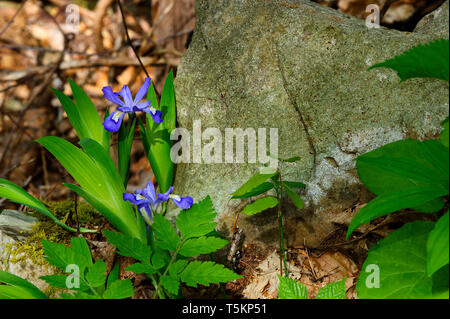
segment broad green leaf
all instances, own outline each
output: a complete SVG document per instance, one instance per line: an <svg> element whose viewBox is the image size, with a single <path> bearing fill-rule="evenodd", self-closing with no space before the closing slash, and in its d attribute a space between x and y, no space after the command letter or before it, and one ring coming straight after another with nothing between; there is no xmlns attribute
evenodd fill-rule
<svg viewBox="0 0 450 319"><path fill-rule="evenodd" d="M130 156L133 141L134 133L136 121L134 115L126 125L122 124L119 130L118 139L118 163L119 173L122 179L123 184L126 189L128 182L129 175L130 165L131 154Z"/></svg>
<svg viewBox="0 0 450 319"><path fill-rule="evenodd" d="M444 127L444 128L439 137L439 139L444 146L449 147L449 120L447 116L447 119L442 123Z"/></svg>
<svg viewBox="0 0 450 319"><path fill-rule="evenodd" d="M179 289L180 287L180 283L179 278L175 276L170 276L166 275L162 277L161 278L161 283L165 290L171 294L174 295L178 294Z"/></svg>
<svg viewBox="0 0 450 319"><path fill-rule="evenodd" d="M174 81L173 70L171 70L165 82L163 90L161 95L160 108L163 112L164 116L164 122L162 123L169 133L175 129L176 123L176 110L175 91L173 81Z"/></svg>
<svg viewBox="0 0 450 319"><path fill-rule="evenodd" d="M6 198L12 201L29 207L41 213L50 219L58 225L69 231L76 232L77 230L64 224L55 217L42 202L32 196L23 189L14 183L4 179L0 179L0 197ZM80 232L94 232L94 231L83 228L80 228Z"/></svg>
<svg viewBox="0 0 450 319"><path fill-rule="evenodd" d="M132 297L134 293L132 281L130 279L126 279L124 280L118 280L112 283L106 290L103 295L104 300L105 299L123 299Z"/></svg>
<svg viewBox="0 0 450 319"><path fill-rule="evenodd" d="M449 212L448 212L440 218L431 232L427 242L427 265L428 275L432 275L438 270L449 263Z"/></svg>
<svg viewBox="0 0 450 319"><path fill-rule="evenodd" d="M42 240L42 243L44 255L44 259L52 265L61 269L64 271L69 264L76 264L76 260L73 253L71 249L65 245L52 242L46 240Z"/></svg>
<svg viewBox="0 0 450 319"><path fill-rule="evenodd" d="M185 241L190 238L204 236L215 230L217 223L213 221L216 217L216 213L213 207L213 203L208 195L206 198L198 203L194 204L190 209L181 211L178 216L176 222L177 227L180 232L183 239Z"/></svg>
<svg viewBox="0 0 450 319"><path fill-rule="evenodd" d="M47 297L44 293L31 283L17 276L0 270L0 283L7 285L0 285L0 299L47 299Z"/></svg>
<svg viewBox="0 0 450 319"><path fill-rule="evenodd" d="M194 257L198 256L202 254L208 254L216 251L222 248L229 243L228 241L217 237L198 237L200 238L195 238L187 240L180 249L179 253L186 257Z"/></svg>
<svg viewBox="0 0 450 319"><path fill-rule="evenodd" d="M282 182L284 190L286 193L290 198L296 207L300 210L304 208L305 204L304 202L299 195L295 192L284 182Z"/></svg>
<svg viewBox="0 0 450 319"><path fill-rule="evenodd" d="M145 263L149 263L151 254L151 248L139 240L139 239L128 236L122 233L112 232L113 231L104 230L104 234L108 241L118 249L118 254L128 257L134 258Z"/></svg>
<svg viewBox="0 0 450 319"><path fill-rule="evenodd" d="M125 189L116 168L109 155L102 146L95 141L90 139L83 139L80 143L86 152L78 148L69 142L57 137L50 136L39 139L38 142L51 152L70 174L80 185L83 192L79 195L83 196L88 195L85 199L114 225L119 230L129 235L145 240L146 236L137 223L132 207L127 202L123 201L123 195Z"/></svg>
<svg viewBox="0 0 450 319"><path fill-rule="evenodd" d="M391 143L358 157L356 164L360 179L369 190L376 195L380 195L405 189L421 185L427 186L434 185L439 185L447 189L449 188L449 155L448 148L444 147L441 143L435 140L428 140L423 142L411 139L407 139Z"/></svg>
<svg viewBox="0 0 450 319"><path fill-rule="evenodd" d="M87 281L91 287L98 287L104 285L106 281L106 277L107 267L104 261L100 259L95 262L91 267L89 267L88 271L85 277Z"/></svg>
<svg viewBox="0 0 450 319"><path fill-rule="evenodd" d="M283 181L283 183L291 188L304 188L307 186L304 183L291 181Z"/></svg>
<svg viewBox="0 0 450 319"><path fill-rule="evenodd" d="M188 260L184 259L179 259L171 265L170 264L169 270L169 274L173 276L175 276L182 272L187 265L188 264Z"/></svg>
<svg viewBox="0 0 450 319"><path fill-rule="evenodd" d="M261 194L265 193L270 190L274 188L274 184L269 182L265 182L260 185L256 187L247 193L243 195L239 196L233 196L232 199L236 199L247 198L260 195Z"/></svg>
<svg viewBox="0 0 450 319"><path fill-rule="evenodd" d="M399 210L418 206L428 202L432 199L447 195L448 190L439 187L429 186L419 186L383 195L381 195L374 199L361 209L353 218L348 228L347 237L348 238L354 230L360 226L369 222L376 218L395 212Z"/></svg>
<svg viewBox="0 0 450 319"><path fill-rule="evenodd" d="M131 271L137 274L139 274L143 273L149 275L156 273L156 269L154 269L151 265L147 264L140 263L136 263L131 265L126 268L127 271Z"/></svg>
<svg viewBox="0 0 450 319"><path fill-rule="evenodd" d="M341 281L329 283L324 287L319 290L317 294L316 299L345 299L346 297L346 289L345 284L346 278L345 278L341 280Z"/></svg>
<svg viewBox="0 0 450 319"><path fill-rule="evenodd" d="M307 290L306 286L294 279L278 275L280 282L278 290L278 299L308 299Z"/></svg>
<svg viewBox="0 0 450 319"><path fill-rule="evenodd" d="M278 199L274 197L270 196L258 199L251 204L247 205L241 212L249 215L253 215L261 212L274 207L279 203Z"/></svg>
<svg viewBox="0 0 450 319"><path fill-rule="evenodd" d="M262 184L268 179L272 177L277 174L276 172L269 174L262 174L259 172L254 175L245 183L237 190L233 193L230 195L237 196L241 196L251 191Z"/></svg>
<svg viewBox="0 0 450 319"><path fill-rule="evenodd" d="M160 214L155 214L152 227L156 238L157 244L160 248L172 251L176 250L180 242L180 239L176 231L168 219L167 219Z"/></svg>
<svg viewBox="0 0 450 319"><path fill-rule="evenodd" d="M449 264L448 264L436 271L432 276L433 285L432 290L434 300L435 299L449 299Z"/></svg>
<svg viewBox="0 0 450 319"><path fill-rule="evenodd" d="M241 278L241 277L229 269L225 268L223 265L212 262L208 262L192 261L183 271L180 276L182 281L188 286L196 288L198 284L207 286L213 283L222 283L235 280Z"/></svg>
<svg viewBox="0 0 450 319"><path fill-rule="evenodd" d="M384 67L393 69L397 72L402 82L403 81L413 78L434 78L449 81L449 39L440 39L429 43L416 46L405 52L404 53L386 61L372 66L369 69Z"/></svg>
<svg viewBox="0 0 450 319"><path fill-rule="evenodd" d="M406 224L383 239L370 249L359 276L356 288L359 298L364 299L419 299L432 298L432 278L427 275L427 253L426 251L427 239L434 226L432 222L415 221Z"/></svg>

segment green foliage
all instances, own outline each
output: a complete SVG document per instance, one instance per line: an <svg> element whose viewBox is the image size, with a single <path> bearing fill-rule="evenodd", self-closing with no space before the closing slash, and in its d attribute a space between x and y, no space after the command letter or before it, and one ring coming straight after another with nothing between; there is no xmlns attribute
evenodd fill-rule
<svg viewBox="0 0 450 319"><path fill-rule="evenodd" d="M449 168L448 117L442 124L444 128L438 140L419 141L410 139L391 143L357 158L357 169L361 180L367 188L377 196L356 214L349 227L347 237L358 227L378 217L403 209L409 208L422 213L434 213L440 215L449 194ZM359 298L448 298L449 230L448 212L436 223L419 221L408 223L382 240L375 246L370 249L363 268L375 265L379 270L379 287L374 288L370 281L376 275L362 271L356 288ZM397 71L402 81L414 77L430 77L448 81L449 69L449 55L448 40L440 40L421 46L415 47L402 55L372 67L390 67Z"/></svg>
<svg viewBox="0 0 450 319"><path fill-rule="evenodd" d="M438 270L449 263L449 213L447 210L447 213L439 219L434 228L431 232L428 238L427 245L427 271L430 276L434 274Z"/></svg>
<svg viewBox="0 0 450 319"><path fill-rule="evenodd" d="M413 78L434 78L449 81L449 39L441 39L430 43L422 45L419 45L394 58L373 66L369 69L384 67L394 69L402 81Z"/></svg>
<svg viewBox="0 0 450 319"><path fill-rule="evenodd" d="M408 223L378 242L378 244L370 249L369 255L364 264L356 287L359 298L404 299L412 298L416 299L429 298L433 298L432 289L432 278L427 275L427 240L433 228L434 224L430 222L415 221L415 222ZM380 288L370 288L366 281L370 279L371 272L364 271L368 265L376 265L379 267L380 283Z"/></svg>
<svg viewBox="0 0 450 319"><path fill-rule="evenodd" d="M245 183L237 190L234 193L230 194L236 197L240 197L247 194L248 193L253 192L262 184L270 178L275 175L276 175L276 172L269 174L263 174L258 172L254 175Z"/></svg>
<svg viewBox="0 0 450 319"><path fill-rule="evenodd" d="M137 223L132 207L128 203L123 201L122 196L125 190L122 180L112 160L103 147L95 141L90 139L83 139L80 143L84 150L78 148L66 140L56 137L47 137L41 138L37 141L54 155L81 187L64 184L82 197L114 225L118 229L123 232L142 239L145 238L145 232Z"/></svg>
<svg viewBox="0 0 450 319"><path fill-rule="evenodd" d="M93 139L103 146L105 150L109 150L110 145L110 133L104 129L101 120L94 104L84 91L76 84L70 80L69 81L75 101L75 103L61 91L54 89L52 90L58 98L68 116L68 117L80 140L87 138Z"/></svg>
<svg viewBox="0 0 450 319"><path fill-rule="evenodd" d="M146 125L139 119L140 134L145 152L157 180L162 193L166 192L172 184L174 173L174 164L170 157L170 153L172 145L170 134L175 128L176 118L176 109L175 96L173 82L173 71L171 71L165 83L161 98L161 102L159 105L154 87L152 83L149 89L148 96L152 106L162 112L164 121L161 125L154 123L150 115L147 114L146 121Z"/></svg>
<svg viewBox="0 0 450 319"><path fill-rule="evenodd" d="M217 223L213 222L217 215L209 196L193 206L188 210L181 211L176 220L178 231L172 225L162 214L155 214L152 225L149 230L149 242L143 243L124 234L105 231L105 235L109 241L119 249L118 253L135 258L138 262L126 268L131 271L145 274L151 278L156 288L155 297L163 298L177 296L182 282L189 286L196 287L200 284L205 285L230 281L241 277L222 265L211 262L191 261L187 258L215 252L229 243L225 240L211 235Z"/></svg>
<svg viewBox="0 0 450 319"><path fill-rule="evenodd" d="M56 274L39 277L51 286L63 289L69 289L71 293L61 293L62 299L119 299L128 298L132 296L134 292L131 280L118 280L118 268L111 272L112 279L106 277L107 267L103 260L98 260L93 263L90 251L86 241L83 237L73 237L71 240L71 247L47 241L42 241L45 258L50 264L62 270L67 274L63 275ZM16 276L0 271L0 283L6 284L6 286L0 286L0 298L29 299L43 299L48 297L32 284Z"/></svg>
<svg viewBox="0 0 450 319"><path fill-rule="evenodd" d="M119 173L122 179L125 189L128 183L130 165L130 158L131 150L133 142L134 133L136 122L134 115L127 124L124 124L120 127L118 137L118 165Z"/></svg>
<svg viewBox="0 0 450 319"><path fill-rule="evenodd" d="M6 198L12 201L29 207L44 215L49 218L58 225L62 227L67 230L75 232L77 230L73 228L66 225L62 222L40 201L32 196L19 186L9 181L4 179L0 179L0 197ZM80 232L91 232L93 231L82 228L81 227Z"/></svg>
<svg viewBox="0 0 450 319"><path fill-rule="evenodd" d="M244 213L248 215L253 215L261 212L274 207L278 205L279 204L279 200L277 198L270 196L262 198L256 200L251 204L247 205L242 211L242 213Z"/></svg>
<svg viewBox="0 0 450 319"><path fill-rule="evenodd" d="M278 293L278 299L308 299L308 295L306 286L294 279L288 277L284 277L277 275L280 281ZM345 285L346 277L340 281L330 283L319 290L317 294L316 299L345 299L346 295L346 289Z"/></svg>

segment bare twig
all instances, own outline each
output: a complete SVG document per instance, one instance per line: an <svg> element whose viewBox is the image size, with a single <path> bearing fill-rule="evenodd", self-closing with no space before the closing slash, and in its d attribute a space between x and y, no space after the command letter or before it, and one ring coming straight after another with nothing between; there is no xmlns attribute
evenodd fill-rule
<svg viewBox="0 0 450 319"><path fill-rule="evenodd" d="M135 55L138 60L141 67L146 75L146 76L150 78L150 76L139 56L139 55L135 47L133 46L132 41L129 34L128 27L126 23L126 20L122 5L120 0L117 0L117 1L120 11L122 17L122 21L125 31L129 46L131 47Z"/></svg>
<svg viewBox="0 0 450 319"><path fill-rule="evenodd" d="M97 53L103 53L104 51L102 35L103 20L106 14L107 9L111 6L114 0L100 0L97 4L95 9L94 32L95 37L94 40L96 48Z"/></svg>
<svg viewBox="0 0 450 319"><path fill-rule="evenodd" d="M17 16L23 8L27 0L23 0L19 7L13 16L9 21L3 28L0 32L0 37L2 36L14 21Z"/></svg>

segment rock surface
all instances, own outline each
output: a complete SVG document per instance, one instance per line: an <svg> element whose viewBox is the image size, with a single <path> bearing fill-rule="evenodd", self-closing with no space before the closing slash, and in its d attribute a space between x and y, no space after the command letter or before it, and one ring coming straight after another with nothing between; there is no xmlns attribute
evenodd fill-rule
<svg viewBox="0 0 450 319"><path fill-rule="evenodd" d="M224 136L225 128L277 128L279 137L279 157L302 156L302 161L283 166L287 180L304 181L308 186L300 193L307 203L306 208L300 212L288 204L284 208L287 224L288 245L304 244L317 245L333 230L333 222L341 212L370 198L357 178L354 159L359 155L390 142L409 137L424 139L436 136L440 130L440 123L448 114L448 85L441 81L430 79L413 79L401 83L395 72L387 69L366 70L369 66L395 56L418 44L449 37L448 14L448 2L418 27L418 32L409 33L386 29L368 29L363 21L309 1L299 0L244 1L240 0L197 0L197 22L192 43L181 64L176 80L176 88L179 126L188 129L192 133L194 120L201 120L202 128L218 128ZM218 164L189 163L177 165L175 188L180 195L189 195L199 200L210 194L219 215L219 229L227 233L233 222L235 212L245 204L239 200L230 200L230 193L234 191L259 169L262 164ZM265 212L252 217L242 216L239 221L240 227L245 229L247 241L276 245L278 232L275 212Z"/></svg>
<svg viewBox="0 0 450 319"><path fill-rule="evenodd" d="M15 259L21 259L17 262L11 260L11 250L14 250L17 245L25 240L27 236L29 236L33 226L38 220L35 218L17 211L9 210L4 210L0 215L0 270L5 271L20 277L29 281L42 290L46 289L49 286L43 281L39 277L51 274L53 273L44 265L36 264L32 259L25 257L22 252L13 258Z"/></svg>

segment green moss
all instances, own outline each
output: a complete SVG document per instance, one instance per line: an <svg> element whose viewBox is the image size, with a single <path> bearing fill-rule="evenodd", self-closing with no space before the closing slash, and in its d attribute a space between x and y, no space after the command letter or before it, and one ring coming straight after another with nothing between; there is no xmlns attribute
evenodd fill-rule
<svg viewBox="0 0 450 319"><path fill-rule="evenodd" d="M71 219L76 222L76 218L74 213L75 209L75 202L71 199L69 200L60 201L52 202L44 202L52 213L60 220L65 221L70 213L72 213ZM92 224L99 225L102 220L101 216L92 206L85 202L79 201L77 204L77 212L78 220L81 225ZM51 220L42 215L42 218L40 216L39 218L44 219Z"/></svg>

